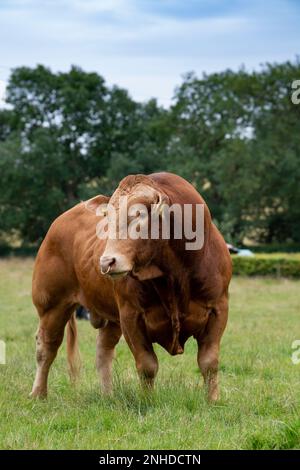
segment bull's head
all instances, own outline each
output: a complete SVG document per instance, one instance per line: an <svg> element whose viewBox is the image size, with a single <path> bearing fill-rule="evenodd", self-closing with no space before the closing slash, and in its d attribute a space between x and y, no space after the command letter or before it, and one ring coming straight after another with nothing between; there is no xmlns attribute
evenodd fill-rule
<svg viewBox="0 0 300 470"><path fill-rule="evenodd" d="M164 206L169 203L167 195L162 192L149 177L141 175L130 176L122 180L119 186L110 199L106 214L108 226L108 236L105 249L100 259L100 266L102 274L106 274L115 277L123 276L130 273L141 280L154 278L163 274L157 263L161 247L159 221L162 216Z"/></svg>

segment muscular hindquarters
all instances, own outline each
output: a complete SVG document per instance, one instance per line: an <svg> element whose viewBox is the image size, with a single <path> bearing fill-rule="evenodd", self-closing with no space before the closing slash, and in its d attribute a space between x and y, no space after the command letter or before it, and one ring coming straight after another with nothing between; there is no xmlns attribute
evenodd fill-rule
<svg viewBox="0 0 300 470"><path fill-rule="evenodd" d="M32 296L35 305L39 316L39 325L36 337L36 349L37 371L35 380L32 391L32 396L43 396L47 394L47 382L49 370L52 363L56 356L57 351L63 340L65 327L71 318L76 306L76 291L77 287L76 280L72 274L71 267L67 265L59 256L50 254L46 247L42 246L37 258L33 275ZM77 353L76 328L74 329L74 322L70 321L70 331L68 345L68 355L70 370L74 375L76 372L76 361Z"/></svg>

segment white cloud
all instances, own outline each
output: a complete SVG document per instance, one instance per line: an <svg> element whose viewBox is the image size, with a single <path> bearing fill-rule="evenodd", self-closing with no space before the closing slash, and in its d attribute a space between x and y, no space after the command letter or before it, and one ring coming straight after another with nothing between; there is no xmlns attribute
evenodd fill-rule
<svg viewBox="0 0 300 470"><path fill-rule="evenodd" d="M122 0L80 0L69 0L68 3L72 5L77 9L84 12L93 13L112 12L117 13L119 12L120 14L132 9L132 5L130 1Z"/></svg>
<svg viewBox="0 0 300 470"><path fill-rule="evenodd" d="M256 0L250 3L240 2L240 7L224 12L217 6L225 2L201 2L215 11L210 14L190 15L160 14L159 9L163 2L155 2L155 10L150 8L150 2L141 0L46 0L42 2L35 0L3 0L0 4L0 65L11 67L41 63L50 66L55 70L66 70L74 63L88 70L96 70L112 83L128 88L134 98L143 100L156 95L164 105L168 103L182 74L193 69L199 74L203 71L211 72L230 67L237 68L243 63L249 68L257 67L259 63L267 61L281 61L294 58L300 40L299 9L282 0L260 2ZM169 8L174 2L168 2ZM174 5L181 3L177 0Z"/></svg>

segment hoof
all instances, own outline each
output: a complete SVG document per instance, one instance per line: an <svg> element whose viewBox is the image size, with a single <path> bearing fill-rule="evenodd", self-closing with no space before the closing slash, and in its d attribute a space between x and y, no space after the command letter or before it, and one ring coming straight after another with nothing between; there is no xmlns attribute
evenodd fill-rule
<svg viewBox="0 0 300 470"><path fill-rule="evenodd" d="M219 401L219 397L220 399L218 392L217 394L213 394L208 396L208 402L212 404L217 403Z"/></svg>
<svg viewBox="0 0 300 470"><path fill-rule="evenodd" d="M47 392L38 390L32 390L30 394L29 393L29 398L34 399L32 398L42 399L46 399L47 397Z"/></svg>

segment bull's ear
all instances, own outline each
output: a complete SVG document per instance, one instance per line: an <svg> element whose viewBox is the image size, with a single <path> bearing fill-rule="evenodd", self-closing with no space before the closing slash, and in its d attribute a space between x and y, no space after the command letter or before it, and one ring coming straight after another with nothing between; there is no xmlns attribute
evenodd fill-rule
<svg viewBox="0 0 300 470"><path fill-rule="evenodd" d="M98 195L84 202L85 206L86 209L98 216L105 215L106 207L108 203L110 198L106 196L102 195Z"/></svg>

